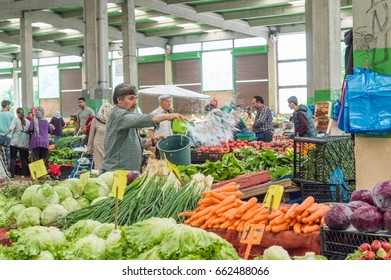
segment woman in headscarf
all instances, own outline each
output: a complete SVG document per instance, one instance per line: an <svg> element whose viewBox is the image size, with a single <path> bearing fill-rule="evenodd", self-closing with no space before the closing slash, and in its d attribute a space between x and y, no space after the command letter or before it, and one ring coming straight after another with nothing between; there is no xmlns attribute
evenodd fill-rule
<svg viewBox="0 0 391 280"><path fill-rule="evenodd" d="M6 131L5 135L12 133L10 145L10 151L11 165L10 170L11 174L11 178L15 178L16 168L16 163L17 155L19 152L19 157L22 165L21 168L21 179L28 175L28 168L29 146L29 141L27 132L27 128L29 127L30 122L25 117L23 108L17 108L16 113L17 117L12 120L10 129Z"/></svg>
<svg viewBox="0 0 391 280"><path fill-rule="evenodd" d="M29 147L32 152L32 162L43 159L44 161L47 168L48 163L49 149L48 151L49 143L49 135L51 131L49 122L44 118L44 110L40 105L36 109L35 115L32 122L31 121L27 132L31 134Z"/></svg>
<svg viewBox="0 0 391 280"><path fill-rule="evenodd" d="M93 153L93 161L94 165L93 169L100 170L102 169L102 162L105 154L104 147L104 141L106 129L106 122L111 112L113 105L104 102L101 106L96 117L92 119L90 129L87 148L87 153Z"/></svg>
<svg viewBox="0 0 391 280"><path fill-rule="evenodd" d="M50 122L50 126L51 124L54 128L52 132L52 135L55 141L62 136L62 132L63 128L65 125L65 123L59 111L57 111L52 118Z"/></svg>

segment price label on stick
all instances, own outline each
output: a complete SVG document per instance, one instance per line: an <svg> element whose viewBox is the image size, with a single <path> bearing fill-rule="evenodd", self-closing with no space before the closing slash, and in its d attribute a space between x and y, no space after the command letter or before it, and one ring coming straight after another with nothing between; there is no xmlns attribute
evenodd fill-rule
<svg viewBox="0 0 391 280"><path fill-rule="evenodd" d="M29 164L30 173L34 180L43 176L47 174L47 170L45 165L43 159L36 161Z"/></svg>
<svg viewBox="0 0 391 280"><path fill-rule="evenodd" d="M263 206L270 207L273 209L278 209L281 202L282 196L284 191L284 187L280 185L271 185L268 190L266 194L263 202Z"/></svg>
<svg viewBox="0 0 391 280"><path fill-rule="evenodd" d="M241 238L240 243L247 244L246 250L245 252L244 259L248 259L250 254L252 245L255 244L260 244L264 233L265 225L266 224L251 224L246 226L242 233L242 237Z"/></svg>
<svg viewBox="0 0 391 280"><path fill-rule="evenodd" d="M118 199L122 200L124 195L124 192L126 187L127 177L126 178L127 174L131 171L125 170L116 170L114 173L114 178L113 185L111 193L115 198L117 191L118 188Z"/></svg>

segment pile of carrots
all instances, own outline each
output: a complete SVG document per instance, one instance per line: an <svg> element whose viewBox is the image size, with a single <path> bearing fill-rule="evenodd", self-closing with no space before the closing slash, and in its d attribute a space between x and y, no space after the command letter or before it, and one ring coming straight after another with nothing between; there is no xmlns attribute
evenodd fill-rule
<svg viewBox="0 0 391 280"><path fill-rule="evenodd" d="M221 187L202 193L203 198L199 200L197 208L194 211L178 213L180 217L189 217L184 223L194 227L199 227L204 229L211 228L215 228L242 231L250 224L267 224L265 230L277 233L283 231L292 230L296 233L308 233L319 230L320 225L324 224L324 215L329 210L328 206L315 203L314 198L310 196L305 199L301 204L294 203L288 208L283 207L277 210L273 210L269 211L269 207L266 207L259 203L256 197L252 197L247 201L242 201L243 193L239 191L239 184L232 182Z"/></svg>

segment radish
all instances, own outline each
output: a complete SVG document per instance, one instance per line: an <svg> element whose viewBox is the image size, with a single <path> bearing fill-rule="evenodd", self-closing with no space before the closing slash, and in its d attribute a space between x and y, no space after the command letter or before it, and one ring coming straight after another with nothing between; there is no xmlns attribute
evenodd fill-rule
<svg viewBox="0 0 391 280"><path fill-rule="evenodd" d="M359 250L362 252L369 251L371 250L370 244L368 243L364 243L359 246Z"/></svg>
<svg viewBox="0 0 391 280"><path fill-rule="evenodd" d="M365 255L364 256L365 259L368 260L374 260L376 256L376 254L372 251L366 251Z"/></svg>
<svg viewBox="0 0 391 280"><path fill-rule="evenodd" d="M381 248L381 244L379 240L375 240L371 243L371 247L372 251L376 252Z"/></svg>
<svg viewBox="0 0 391 280"><path fill-rule="evenodd" d="M389 243L386 241L382 241L381 243L381 247L387 252L391 251L390 250L390 246L391 247L390 243Z"/></svg>

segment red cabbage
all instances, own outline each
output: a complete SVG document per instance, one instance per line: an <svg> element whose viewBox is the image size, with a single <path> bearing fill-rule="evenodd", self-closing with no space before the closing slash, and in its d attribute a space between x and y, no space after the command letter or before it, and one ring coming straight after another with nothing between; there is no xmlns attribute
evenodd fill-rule
<svg viewBox="0 0 391 280"><path fill-rule="evenodd" d="M138 171L132 171L128 173L127 176L127 185L129 185L131 183L141 175L142 174Z"/></svg>
<svg viewBox="0 0 391 280"><path fill-rule="evenodd" d="M359 208L352 214L351 218L351 222L352 224L357 230L361 232L365 232L374 233L382 229L383 223L383 219L381 211L377 208L373 206L363 206Z"/></svg>
<svg viewBox="0 0 391 280"><path fill-rule="evenodd" d="M373 190L373 197L374 205L381 209L381 210L385 211L386 209L391 207L391 180L386 180L388 181L382 181L376 184L376 185Z"/></svg>
<svg viewBox="0 0 391 280"><path fill-rule="evenodd" d="M351 209L347 206L342 204L338 205L336 205L332 207L329 211L326 212L325 217L324 215L326 225L331 229L336 230L344 230L348 228L350 226L351 222L351 216L353 213Z"/></svg>
<svg viewBox="0 0 391 280"><path fill-rule="evenodd" d="M356 201L352 201L347 204L347 205L352 211L353 212L362 206L372 206L366 202L358 200Z"/></svg>
<svg viewBox="0 0 391 280"><path fill-rule="evenodd" d="M371 190L367 189L357 189L351 193L350 201L362 201L367 203L371 205L374 205L373 198Z"/></svg>
<svg viewBox="0 0 391 280"><path fill-rule="evenodd" d="M391 233L391 208L389 208L384 212L383 217L383 228L390 233Z"/></svg>

